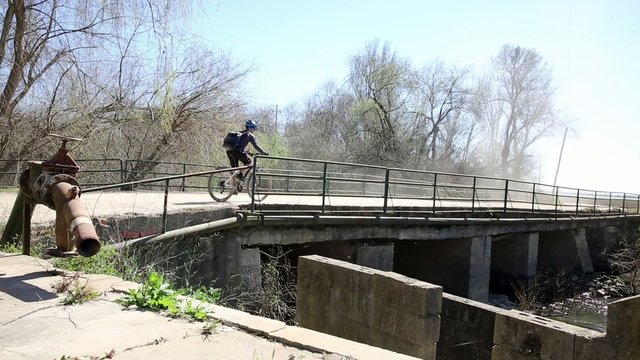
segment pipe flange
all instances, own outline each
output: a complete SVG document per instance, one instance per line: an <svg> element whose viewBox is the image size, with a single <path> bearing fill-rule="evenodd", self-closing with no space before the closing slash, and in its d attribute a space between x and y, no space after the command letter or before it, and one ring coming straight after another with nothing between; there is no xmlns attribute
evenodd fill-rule
<svg viewBox="0 0 640 360"><path fill-rule="evenodd" d="M44 173L41 173L36 179L31 186L32 191L31 196L32 200L33 200L37 203L42 203L43 195L43 193L47 191L44 188L44 183L46 182L48 175Z"/></svg>
<svg viewBox="0 0 640 360"><path fill-rule="evenodd" d="M53 209L55 208L51 195L50 189L55 185L61 182L65 182L80 188L78 181L72 176L67 174L57 174L53 175L50 173L43 173L36 181L36 185L42 178L42 182L41 186L34 187L41 190L38 191L36 190L34 195L36 199L38 199L40 203L44 204Z"/></svg>

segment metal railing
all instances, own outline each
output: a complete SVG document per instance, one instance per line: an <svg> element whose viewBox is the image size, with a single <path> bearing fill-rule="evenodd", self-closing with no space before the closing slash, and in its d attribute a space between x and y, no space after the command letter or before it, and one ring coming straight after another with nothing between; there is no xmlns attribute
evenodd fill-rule
<svg viewBox="0 0 640 360"><path fill-rule="evenodd" d="M362 212L364 208L369 212L386 214L406 212L432 214L445 213L449 214L460 213L500 217L507 213L531 214L550 217L619 214L640 214L640 194L588 190L484 176L395 168L361 164L270 156L256 156L254 165L258 171L254 171L253 194L272 195L302 196L317 200L317 205L306 205L304 211L335 212ZM217 168L213 165L172 162L156 162L114 159L82 159L76 161L82 166L78 179L85 192L105 190L121 190L153 188L162 188L165 194L164 224L166 220L167 195L171 191L201 191L207 188L207 178L211 174L230 170ZM262 204L252 200L250 209L255 212L266 211ZM343 205L355 202L343 202L342 206L329 206L339 204L343 198L358 198L357 206ZM17 181L19 172L0 173ZM145 162L153 165L154 171L143 172ZM137 177L148 177L131 181L124 180ZM204 171L192 171L203 168L208 169Z"/></svg>
<svg viewBox="0 0 640 360"><path fill-rule="evenodd" d="M120 159L116 158L102 158L100 159L75 159L81 168L77 178L83 187L91 187L107 185L174 175L187 175L195 172L216 169L217 165L179 162ZM11 165L15 170L0 172L0 187L17 187L21 172L26 168L27 160L0 160L0 169ZM180 191L199 190L206 190L206 179L187 176L171 187ZM153 183L146 185L153 187Z"/></svg>
<svg viewBox="0 0 640 360"><path fill-rule="evenodd" d="M108 190L134 189L138 187L161 182L164 189L164 197L162 219L162 226L161 233L165 233L166 231L168 208L168 198L172 180L180 180L183 184L185 179L200 177L208 177L213 174L224 172L234 171L240 169L245 169L249 166L244 166L242 167L218 169L186 174L181 174L149 179L114 184L85 188L81 192L86 193Z"/></svg>
<svg viewBox="0 0 640 360"><path fill-rule="evenodd" d="M621 192L596 191L484 176L395 168L338 162L268 156L256 158L255 166L260 166L260 171L255 173L260 179L254 183L257 187L254 192L270 195L308 196L320 198L319 211L326 212L329 201L342 197L363 198L362 204L368 204L382 213L398 212L398 207L418 207L429 208L428 212L435 213L442 212L487 213L495 217L502 213L522 213L556 217L562 215L638 214L640 210L640 195ZM252 201L252 209L256 210L259 205Z"/></svg>

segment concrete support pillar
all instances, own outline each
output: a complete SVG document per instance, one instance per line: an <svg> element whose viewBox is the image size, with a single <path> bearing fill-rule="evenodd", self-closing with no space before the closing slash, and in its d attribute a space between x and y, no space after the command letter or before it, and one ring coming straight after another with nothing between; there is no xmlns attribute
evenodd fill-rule
<svg viewBox="0 0 640 360"><path fill-rule="evenodd" d="M592 262L594 267L594 271L603 272L610 271L609 258L608 258L612 251L612 249L622 236L620 233L620 227L608 226L606 227L595 227L586 229L586 239L590 252Z"/></svg>
<svg viewBox="0 0 640 360"><path fill-rule="evenodd" d="M593 272L593 267L586 238L586 232L584 228L579 229L547 232L541 233L539 242L538 259L538 267L542 270L546 269L555 272L563 271L572 272Z"/></svg>
<svg viewBox="0 0 640 360"><path fill-rule="evenodd" d="M440 241L404 241L396 242L394 250L394 271L413 278L442 286L445 292L481 301L487 301L489 283L491 254L491 237L473 237L474 238L438 240Z"/></svg>
<svg viewBox="0 0 640 360"><path fill-rule="evenodd" d="M365 244L358 247L356 255L356 264L384 271L392 271L393 269L394 246L391 242L390 244L385 244L379 245L375 244Z"/></svg>
<svg viewBox="0 0 640 360"><path fill-rule="evenodd" d="M470 239L469 274L468 298L474 300L484 302L488 301L491 263L491 254L492 240L490 236L486 236L482 237L475 237Z"/></svg>
<svg viewBox="0 0 640 360"><path fill-rule="evenodd" d="M539 233L520 233L500 238L500 240L494 240L492 244L491 267L491 276L492 286L498 291L511 286L511 282L515 280L527 285L533 285L537 271L537 265L539 238Z"/></svg>
<svg viewBox="0 0 640 360"><path fill-rule="evenodd" d="M241 291L256 292L262 287L262 278L260 252L257 248L248 248L243 249L239 240L231 237L227 237L216 241L213 247L213 257L211 275L216 281L216 285L222 288L236 289Z"/></svg>
<svg viewBox="0 0 640 360"><path fill-rule="evenodd" d="M573 229L572 233L573 239L576 245L577 255L580 262L581 266L583 272L594 272L594 269L589 250L589 247L586 240L586 229L584 228Z"/></svg>

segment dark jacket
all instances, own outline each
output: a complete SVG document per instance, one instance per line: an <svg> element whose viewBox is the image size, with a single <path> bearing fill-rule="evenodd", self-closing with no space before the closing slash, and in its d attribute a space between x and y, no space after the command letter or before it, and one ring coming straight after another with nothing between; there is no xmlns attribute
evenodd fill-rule
<svg viewBox="0 0 640 360"><path fill-rule="evenodd" d="M265 152L258 144L255 135L250 132L247 130L241 132L241 136L238 142L238 144L236 150L243 152L246 152L246 148L249 143L251 143L254 148L258 153L262 154L266 154L266 150Z"/></svg>

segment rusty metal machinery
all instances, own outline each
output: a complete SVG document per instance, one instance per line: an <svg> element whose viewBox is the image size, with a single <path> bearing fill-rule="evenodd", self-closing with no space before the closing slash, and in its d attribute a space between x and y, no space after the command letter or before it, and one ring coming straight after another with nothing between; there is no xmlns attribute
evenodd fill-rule
<svg viewBox="0 0 640 360"><path fill-rule="evenodd" d="M48 135L62 140L62 144L52 158L46 161L28 161L29 167L21 174L20 181L21 192L24 196L22 217L23 253L29 253L31 215L36 204L43 204L56 212L55 232L57 249L50 249L49 254L56 256L62 256L71 252L75 248L78 254L86 257L94 255L99 251L101 245L91 219L81 198L81 189L76 177L80 167L70 155L66 145L68 141L81 141L82 139L52 134ZM14 208L19 205L17 200Z"/></svg>

